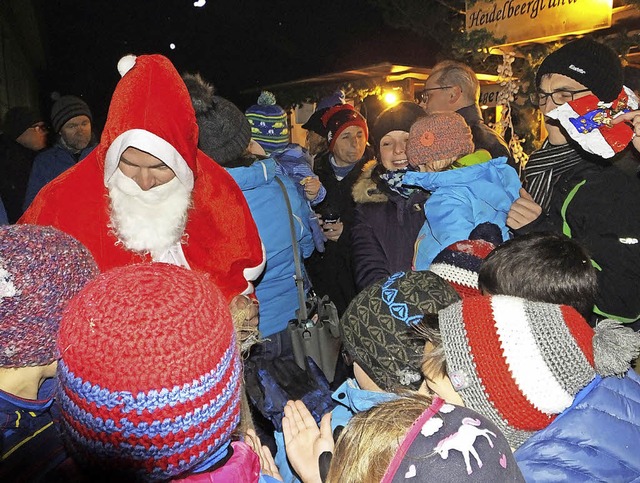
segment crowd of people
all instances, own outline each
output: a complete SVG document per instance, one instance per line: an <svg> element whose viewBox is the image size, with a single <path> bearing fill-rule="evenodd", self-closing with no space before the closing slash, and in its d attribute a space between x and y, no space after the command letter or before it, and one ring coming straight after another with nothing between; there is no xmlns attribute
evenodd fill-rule
<svg viewBox="0 0 640 483"><path fill-rule="evenodd" d="M505 141L483 122L478 104L480 86L472 68L449 60L434 66L419 99L403 101L368 120L339 91L320 100L306 124L306 147L291 143L287 113L266 90L244 113L198 74L181 74L164 55L124 56L117 65L120 75L99 142L94 138L91 108L77 96L62 96L54 102L49 122L28 107L14 107L5 114L0 141L0 209L0 477L1 481L386 482L415 481L591 481L626 482L640 479L640 377L632 367L640 352L640 179L609 159L586 152L548 112L572 101L594 95L600 103L613 103L624 90L622 63L611 49L589 38L580 38L549 54L537 70L535 100L543 115L547 138L519 175ZM292 332L309 308L308 337L324 322L304 300L315 294L333 303L339 320L335 328L342 355L331 371L310 356L301 367ZM634 136L618 158L632 159L640 149L640 111L630 111L613 118L613 124L627 123ZM47 149L49 125L56 139Z"/></svg>

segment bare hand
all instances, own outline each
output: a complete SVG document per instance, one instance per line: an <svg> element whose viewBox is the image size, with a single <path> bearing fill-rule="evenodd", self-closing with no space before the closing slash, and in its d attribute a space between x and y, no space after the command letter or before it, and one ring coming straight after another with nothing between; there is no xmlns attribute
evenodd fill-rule
<svg viewBox="0 0 640 483"><path fill-rule="evenodd" d="M310 201L314 200L317 196L322 184L318 178L309 176L302 179L300 183L304 186L305 197Z"/></svg>
<svg viewBox="0 0 640 483"><path fill-rule="evenodd" d="M284 481L279 472L272 455L269 449L266 445L262 445L259 438L253 429L248 429L245 435L245 441L253 450L258 455L260 462L261 472L266 475L270 476L280 481Z"/></svg>
<svg viewBox="0 0 640 483"><path fill-rule="evenodd" d="M540 216L542 212L542 208L536 203L528 192L522 187L519 192L521 197L517 199L510 208L506 222L507 226L513 229L518 229L532 222Z"/></svg>
<svg viewBox="0 0 640 483"><path fill-rule="evenodd" d="M282 422L286 453L292 467L304 483L312 483L321 482L318 460L320 455L326 451L333 453L334 445L331 429L331 413L324 414L319 428L314 419L302 401L288 401L284 409L284 417Z"/></svg>
<svg viewBox="0 0 640 483"><path fill-rule="evenodd" d="M259 307L258 302L251 299L245 295L240 294L233 298L229 306L234 321L242 311L243 312L244 318L244 324L250 327L257 327L259 322Z"/></svg>
<svg viewBox="0 0 640 483"><path fill-rule="evenodd" d="M627 122L631 124L634 132L634 136L632 140L633 145L636 150L640 151L640 109L635 111L631 111L620 115L613 119L613 125L617 124L621 122Z"/></svg>

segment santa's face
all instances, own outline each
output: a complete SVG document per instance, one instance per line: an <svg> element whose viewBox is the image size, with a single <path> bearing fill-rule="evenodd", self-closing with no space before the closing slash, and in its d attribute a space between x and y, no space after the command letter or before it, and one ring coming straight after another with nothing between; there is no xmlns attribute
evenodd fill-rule
<svg viewBox="0 0 640 483"><path fill-rule="evenodd" d="M128 147L122 154L119 161L118 168L127 177L132 179L143 191L147 191L155 187L163 185L175 178L175 173L163 161L152 155L133 147Z"/></svg>
<svg viewBox="0 0 640 483"><path fill-rule="evenodd" d="M164 253L181 240L187 220L187 214L190 204L190 193L175 175L173 171L156 158L134 148L128 148L123 153L119 166L107 184L110 201L110 225L118 239L130 250L142 253L150 253L154 259L161 258Z"/></svg>

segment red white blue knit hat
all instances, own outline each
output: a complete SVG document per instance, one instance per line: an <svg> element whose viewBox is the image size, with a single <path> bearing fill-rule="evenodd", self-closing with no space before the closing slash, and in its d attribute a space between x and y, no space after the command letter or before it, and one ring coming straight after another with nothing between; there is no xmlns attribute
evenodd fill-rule
<svg viewBox="0 0 640 483"><path fill-rule="evenodd" d="M90 252L77 240L53 227L30 225L0 225L0 368L48 365L58 358L56 339L63 310L69 301L85 284L100 273Z"/></svg>
<svg viewBox="0 0 640 483"><path fill-rule="evenodd" d="M469 297L439 312L439 325L446 358L447 373L454 389L459 393L465 405L488 418L499 427L513 448L517 448L535 432L548 426L556 416L571 406L577 393L591 382L596 376L622 375L630 368L629 361L636 357L640 348L640 335L614 321L606 320L600 323L594 331L573 307L525 300L517 297L497 296Z"/></svg>
<svg viewBox="0 0 640 483"><path fill-rule="evenodd" d="M241 382L241 365L228 304L207 275L166 264L155 263L126 266L104 273L86 287L68 306L60 327L59 347L62 358L59 365L60 399L65 433L74 456L84 466L130 473L139 479L165 480L193 470L216 455L223 454L239 421Z"/></svg>
<svg viewBox="0 0 640 483"><path fill-rule="evenodd" d="M479 225L470 233L468 240L461 240L450 245L440 252L434 259L429 269L450 283L456 291L462 298L481 295L481 291L478 287L478 274L483 261L502 241L501 229L495 224L487 222Z"/></svg>

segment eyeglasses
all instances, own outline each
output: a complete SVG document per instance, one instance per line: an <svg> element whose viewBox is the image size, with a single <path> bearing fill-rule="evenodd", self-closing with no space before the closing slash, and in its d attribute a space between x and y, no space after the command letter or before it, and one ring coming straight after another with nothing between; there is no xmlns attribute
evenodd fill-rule
<svg viewBox="0 0 640 483"><path fill-rule="evenodd" d="M48 132L48 127L43 123L39 123L31 126L30 128L35 130L38 131Z"/></svg>
<svg viewBox="0 0 640 483"><path fill-rule="evenodd" d="M429 99L430 93L429 95L429 91L439 90L451 88L454 86L438 86L440 87L426 88L424 89L419 93L418 98L420 102L427 103Z"/></svg>
<svg viewBox="0 0 640 483"><path fill-rule="evenodd" d="M576 94L587 92L591 90L587 88L586 89L574 90L575 91L562 89L551 92L538 91L530 95L530 101L535 106L545 106L548 98L551 97L552 102L557 106L559 106L574 100L575 93Z"/></svg>

